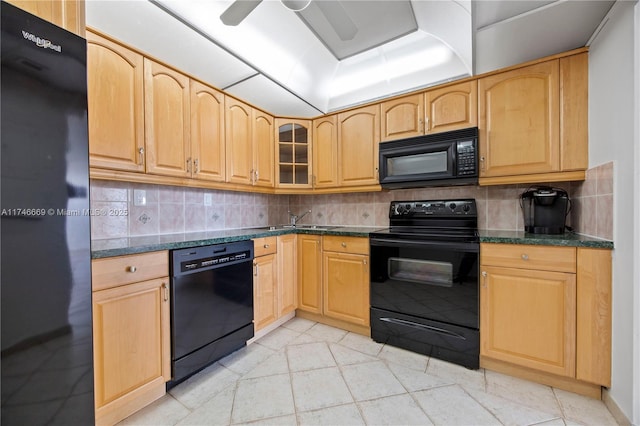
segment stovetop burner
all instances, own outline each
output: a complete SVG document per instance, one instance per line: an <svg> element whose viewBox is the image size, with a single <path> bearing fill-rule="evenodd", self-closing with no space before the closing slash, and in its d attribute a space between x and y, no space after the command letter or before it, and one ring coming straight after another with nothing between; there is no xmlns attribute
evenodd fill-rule
<svg viewBox="0 0 640 426"><path fill-rule="evenodd" d="M391 202L389 211L390 227L386 230L376 231L377 235L398 236L405 238L425 238L437 240L460 241L477 241L478 237L477 224L477 211L475 199L454 199L452 200L395 201Z"/></svg>

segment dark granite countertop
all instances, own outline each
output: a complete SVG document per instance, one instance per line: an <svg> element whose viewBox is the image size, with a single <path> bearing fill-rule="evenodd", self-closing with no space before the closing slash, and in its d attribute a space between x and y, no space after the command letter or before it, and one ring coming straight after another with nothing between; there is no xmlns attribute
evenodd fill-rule
<svg viewBox="0 0 640 426"><path fill-rule="evenodd" d="M479 230L480 243L524 244L556 246L597 248L613 249L614 245L612 241L590 237L574 233L566 233L559 235L546 235L526 233L522 231Z"/></svg>
<svg viewBox="0 0 640 426"><path fill-rule="evenodd" d="M377 227L340 227L330 226L326 229L320 226L320 229L304 228L291 229L278 227L274 231L268 227L185 233L135 237L93 240L91 244L92 258L95 259L163 250L177 249L246 240L263 237L282 235L296 233L309 234L366 237L372 232L381 228Z"/></svg>
<svg viewBox="0 0 640 426"><path fill-rule="evenodd" d="M380 229L379 227L336 227L332 226L327 229L298 228L294 229L279 227L273 230L268 227L171 234L122 238L92 240L92 259L111 257L155 251L177 249L246 240L262 237L282 235L294 233L325 235L368 237L370 233ZM567 233L560 235L549 235L529 234L521 231L479 230L480 242L485 243L522 244L598 248L613 249L613 242L572 233Z"/></svg>

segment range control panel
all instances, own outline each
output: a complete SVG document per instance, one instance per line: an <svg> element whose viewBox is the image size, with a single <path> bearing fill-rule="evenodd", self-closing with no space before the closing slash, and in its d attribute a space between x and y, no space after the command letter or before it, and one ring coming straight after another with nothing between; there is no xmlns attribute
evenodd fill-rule
<svg viewBox="0 0 640 426"><path fill-rule="evenodd" d="M395 201L391 202L389 216L390 218L409 217L449 216L477 216L477 211L475 199L462 199L460 200L437 200L415 201Z"/></svg>

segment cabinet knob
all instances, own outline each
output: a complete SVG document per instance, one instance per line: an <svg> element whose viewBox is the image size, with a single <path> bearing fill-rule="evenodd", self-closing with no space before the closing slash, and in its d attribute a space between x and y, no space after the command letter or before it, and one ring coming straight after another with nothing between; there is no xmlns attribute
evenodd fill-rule
<svg viewBox="0 0 640 426"><path fill-rule="evenodd" d="M271 246L268 244L264 244L264 248L267 249Z"/></svg>
<svg viewBox="0 0 640 426"><path fill-rule="evenodd" d="M364 259L363 262L364 265L367 265L368 263L366 259Z"/></svg>
<svg viewBox="0 0 640 426"><path fill-rule="evenodd" d="M529 260L529 258L528 254L523 254L522 253L521 258L526 261L527 260Z"/></svg>
<svg viewBox="0 0 640 426"><path fill-rule="evenodd" d="M347 246L346 242L342 242L341 245L343 248L346 248Z"/></svg>
<svg viewBox="0 0 640 426"><path fill-rule="evenodd" d="M135 266L129 266L126 268L127 272L135 273L137 271L137 267Z"/></svg>

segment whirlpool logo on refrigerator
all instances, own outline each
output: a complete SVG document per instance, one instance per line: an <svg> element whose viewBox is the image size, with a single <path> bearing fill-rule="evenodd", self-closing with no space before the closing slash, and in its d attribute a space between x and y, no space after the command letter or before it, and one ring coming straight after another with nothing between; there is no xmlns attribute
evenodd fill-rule
<svg viewBox="0 0 640 426"><path fill-rule="evenodd" d="M22 30L22 34L25 39L30 41L34 43L38 47L46 49L50 49L61 53L61 46L59 45L53 44L50 40L39 37L26 31Z"/></svg>

